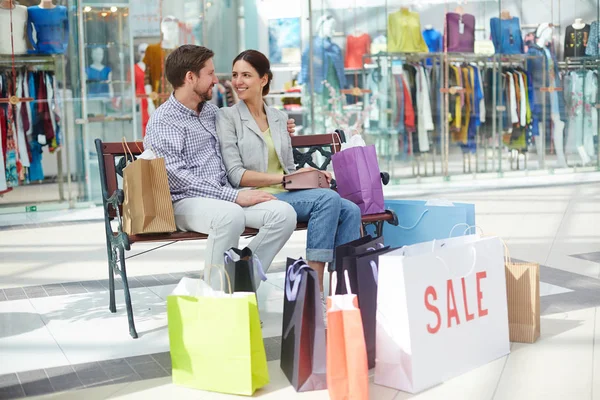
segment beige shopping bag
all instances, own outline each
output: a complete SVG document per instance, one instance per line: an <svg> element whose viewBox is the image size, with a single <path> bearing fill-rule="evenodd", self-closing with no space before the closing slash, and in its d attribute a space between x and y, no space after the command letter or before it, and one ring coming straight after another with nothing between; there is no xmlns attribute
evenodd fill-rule
<svg viewBox="0 0 600 400"><path fill-rule="evenodd" d="M130 235L156 233L168 233L176 231L174 215L166 169L164 158L157 158L149 160L139 158L133 162L129 162L123 170L123 188L125 196L123 207L123 230ZM131 154L130 150L124 141L124 148Z"/></svg>
<svg viewBox="0 0 600 400"><path fill-rule="evenodd" d="M505 249L505 267L507 291L510 342L534 343L540 337L540 271L539 264L535 263L513 263L510 257L507 246Z"/></svg>

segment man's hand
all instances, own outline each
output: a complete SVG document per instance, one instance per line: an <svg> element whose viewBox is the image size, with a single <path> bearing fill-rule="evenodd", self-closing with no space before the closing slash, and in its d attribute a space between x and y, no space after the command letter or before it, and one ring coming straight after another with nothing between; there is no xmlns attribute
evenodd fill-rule
<svg viewBox="0 0 600 400"><path fill-rule="evenodd" d="M287 123L287 127L288 133L292 134L295 133L295 127L296 127L294 119L288 119Z"/></svg>
<svg viewBox="0 0 600 400"><path fill-rule="evenodd" d="M235 203L243 207L247 207L255 205L264 202L272 200L276 200L277 198L271 194L263 191L257 190L242 190L238 192L238 194Z"/></svg>

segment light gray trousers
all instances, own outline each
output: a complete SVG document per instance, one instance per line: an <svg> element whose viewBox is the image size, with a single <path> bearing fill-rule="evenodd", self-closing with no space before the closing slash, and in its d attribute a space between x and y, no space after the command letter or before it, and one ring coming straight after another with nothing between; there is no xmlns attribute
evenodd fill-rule
<svg viewBox="0 0 600 400"><path fill-rule="evenodd" d="M207 198L196 197L183 199L174 203L175 220L178 229L184 231L191 231L208 234L205 258L205 272L212 266L222 267L224 263L224 252L233 247L238 247L240 236L246 227L259 229L259 233L253 238L248 246L259 259L266 273L274 258L291 236L296 226L297 218L294 208L288 203L276 199L249 207L242 207L232 202Z"/></svg>

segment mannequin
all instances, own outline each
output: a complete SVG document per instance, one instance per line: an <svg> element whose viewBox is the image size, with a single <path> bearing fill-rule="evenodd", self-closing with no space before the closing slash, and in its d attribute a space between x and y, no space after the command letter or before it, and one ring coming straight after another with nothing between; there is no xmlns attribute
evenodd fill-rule
<svg viewBox="0 0 600 400"><path fill-rule="evenodd" d="M475 36L475 15L464 13L462 7L457 7L454 13L448 12L445 17L446 21L446 50L449 52L463 52L470 53L474 52Z"/></svg>
<svg viewBox="0 0 600 400"><path fill-rule="evenodd" d="M520 54L524 53L523 35L522 35L519 18L511 16L510 12L507 10L502 10L499 18L494 17L490 19L490 25L492 41L493 42L496 54Z"/></svg>
<svg viewBox="0 0 600 400"><path fill-rule="evenodd" d="M433 25L428 24L424 26L423 35L425 41L430 52L443 52L443 38L441 32L434 29Z"/></svg>
<svg viewBox="0 0 600 400"><path fill-rule="evenodd" d="M112 72L111 68L103 64L104 56L104 49L101 47L96 47L91 50L91 57L92 61L91 65L86 68L86 72L88 83L88 97L93 98L112 99L114 96L114 92L112 82Z"/></svg>
<svg viewBox="0 0 600 400"><path fill-rule="evenodd" d="M38 6L32 6L28 8L28 17L27 32L29 40L35 49L31 53L48 54L64 54L67 48L69 36L69 29L67 11L66 6L57 6L52 3L52 0L42 0ZM33 37L33 30L35 27L36 38Z"/></svg>
<svg viewBox="0 0 600 400"><path fill-rule="evenodd" d="M403 6L399 11L392 13L388 15L388 52L428 52L428 48L422 35L421 29L420 16L417 12L413 12Z"/></svg>
<svg viewBox="0 0 600 400"><path fill-rule="evenodd" d="M581 18L577 18L573 24L566 27L565 33L564 50L564 57L582 57L586 54L586 50L590 33L590 25L583 22Z"/></svg>
<svg viewBox="0 0 600 400"><path fill-rule="evenodd" d="M10 24L12 12L13 27L12 27L14 47L14 54L26 54L28 50L27 48L26 35L26 29L28 17L27 7L15 4L12 0L2 0L0 3L0 34L2 38L11 38L11 28ZM0 54L13 54L13 47L10 40L0 40Z"/></svg>
<svg viewBox="0 0 600 400"><path fill-rule="evenodd" d="M551 24L543 23L538 28L536 32L536 43L528 49L528 54L538 56L528 61L528 70L531 71L535 95L534 118L534 133L536 130L535 124L540 135L546 134L546 138L550 137L549 132L545 132L546 127L550 127L549 121L543 121L543 97L547 95L542 90L542 88L556 88L562 87L559 76L556 58L547 45L552 42L553 28ZM554 142L554 146L557 156L557 163L559 167L567 167L564 151L565 108L563 94L551 89L550 89L546 98L546 117L550 119L553 130L552 135ZM545 152L541 140L536 140L536 144L538 156ZM542 76L546 75L546 82L543 82ZM542 73L542 69L546 69L546 74Z"/></svg>
<svg viewBox="0 0 600 400"><path fill-rule="evenodd" d="M150 86L150 92L155 92L161 94L169 94L174 90L163 74L163 68L165 59L179 44L179 28L178 24L179 20L173 16L165 16L161 22L161 42L153 44L147 46L145 55L142 61L146 64L145 75L145 84ZM165 100L163 99L155 101L156 107Z"/></svg>
<svg viewBox="0 0 600 400"><path fill-rule="evenodd" d="M134 67L136 95L149 95L151 92L151 85L145 85L145 77L146 65L143 60L145 56L148 45L147 43L141 43L138 47L138 58L139 60ZM139 99L140 101L140 107L142 127L142 135L145 135L145 132L149 117L154 110L154 104L152 101L148 101L148 97L143 97Z"/></svg>

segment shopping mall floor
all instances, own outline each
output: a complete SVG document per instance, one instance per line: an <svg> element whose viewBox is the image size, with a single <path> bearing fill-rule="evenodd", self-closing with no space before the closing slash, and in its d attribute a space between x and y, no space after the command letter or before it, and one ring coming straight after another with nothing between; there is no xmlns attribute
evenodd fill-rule
<svg viewBox="0 0 600 400"><path fill-rule="evenodd" d="M130 255L140 254L127 262L133 288L132 294L139 340L129 337L122 290L117 291L118 312L112 315L108 310L106 249L101 221L87 221L0 228L0 248L2 263L0 271L0 354L0 399L39 395L54 399L225 399L233 396L198 391L172 385L165 299L182 276L197 276L203 267L202 252L206 242L177 243L149 253L141 254L154 246L135 245ZM596 338L600 342L600 227L600 183L582 183L562 186L478 191L439 195L444 198L475 203L477 223L486 233L498 235L508 242L513 258L541 263L541 338L534 344L513 343L509 355L417 395L412 395L373 384L369 388L371 399L570 399L600 399L600 350L596 354ZM279 354L283 298L284 261L287 256L302 256L306 233L297 231L278 256L258 294L271 382L253 396L268 399L328 399L327 391L295 393L279 368Z"/></svg>

